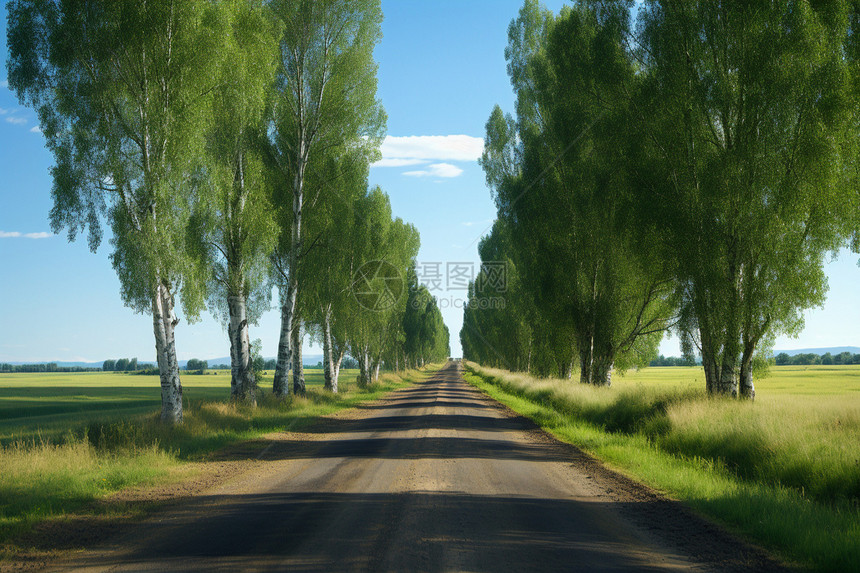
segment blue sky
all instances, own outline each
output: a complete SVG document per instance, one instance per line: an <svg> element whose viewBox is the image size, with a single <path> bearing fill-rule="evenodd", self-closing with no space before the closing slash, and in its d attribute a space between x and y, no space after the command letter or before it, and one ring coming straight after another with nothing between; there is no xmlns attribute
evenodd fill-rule
<svg viewBox="0 0 860 573"><path fill-rule="evenodd" d="M508 0L414 2L403 0L383 0L384 38L375 53L379 66L379 95L387 111L389 139L383 149L386 164L371 169L371 181L389 193L394 214L416 225L421 234L420 263L456 264L477 265L477 241L491 223L496 212L476 159L486 119L495 103L512 112L514 98L505 72L504 50L508 23L516 15L521 2ZM119 283L108 259L110 247L105 240L97 254L90 253L85 242L68 243L65 236L48 236L52 156L46 151L32 111L21 107L6 85L0 86L0 301L0 361L82 360L92 361L125 356L149 360L155 357L150 317L135 314L121 304ZM827 266L831 290L824 308L807 311L805 331L796 339L779 338L776 347L782 349L860 344L860 303L856 294L860 273L856 255L846 252ZM179 359L221 357L230 354L226 335L220 324L207 315L191 326L183 315L176 335ZM436 291L452 336L452 353L459 356L462 290ZM250 333L263 341L263 355L275 355L280 315L272 309ZM666 354L679 355L678 343L670 338L660 349ZM6 14L3 8L2 57L6 61ZM546 5L557 11L563 2L553 0ZM305 353L320 353L319 348L306 345ZM0 79L5 80L5 64Z"/></svg>

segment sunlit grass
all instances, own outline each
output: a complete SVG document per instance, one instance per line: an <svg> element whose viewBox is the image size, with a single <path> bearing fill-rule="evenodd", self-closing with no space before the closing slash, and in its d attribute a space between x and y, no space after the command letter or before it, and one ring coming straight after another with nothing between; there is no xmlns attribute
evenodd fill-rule
<svg viewBox="0 0 860 573"><path fill-rule="evenodd" d="M153 376L106 372L86 373L0 373L0 444L21 440L36 441L59 438L69 430L86 425L91 419L116 420L140 417L160 407L160 389L158 376ZM230 373L224 369L199 375L182 372L183 397L187 409L200 402L225 400L229 397ZM306 383L309 388L323 387L322 370L306 369ZM342 389L355 384L357 370L343 370L339 378ZM263 393L270 392L272 387L273 371L267 371L259 387Z"/></svg>
<svg viewBox="0 0 860 573"><path fill-rule="evenodd" d="M350 372L340 380L341 392L335 395L323 390L321 371L308 371L308 396L274 399L269 389L262 392L256 409L229 401L229 376L183 376L186 400L183 424L168 427L158 422L159 389L157 377L115 374L15 375L13 380L0 379L0 386L6 393L1 395L0 404L13 403L25 393L30 401L52 408L58 417L48 430L21 431L22 424L32 430L32 423L23 416L2 421L8 440L0 449L0 541L6 541L40 521L72 513L104 511L92 502L129 486L165 481L189 467L189 462L205 461L211 453L239 441L254 439L274 431L300 430L319 417L382 396L385 392L428 376L433 369L396 374L384 373L369 389L359 390ZM121 403L136 403L122 415L96 407L78 408L79 404ZM67 420L75 420L61 431L60 424ZM144 413L127 415L141 407ZM63 409L78 407L70 414ZM58 389L72 389L68 394Z"/></svg>
<svg viewBox="0 0 860 573"><path fill-rule="evenodd" d="M468 374L468 380L557 435L583 448L642 481L670 493L786 555L822 570L845 571L860 564L860 513L857 508L860 487L860 395L856 392L860 367L823 367L820 380L809 367L775 367L771 377L757 383L759 394L754 403L706 397L701 370L684 368L649 369L614 379L612 388L596 388L568 380L544 380L499 370L470 366L479 376ZM824 388L824 396L811 395L810 387Z"/></svg>

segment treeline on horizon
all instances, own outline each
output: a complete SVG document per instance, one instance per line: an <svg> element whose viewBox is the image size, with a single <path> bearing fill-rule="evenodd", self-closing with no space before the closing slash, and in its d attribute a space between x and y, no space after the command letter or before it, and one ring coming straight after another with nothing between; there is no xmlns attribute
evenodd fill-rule
<svg viewBox="0 0 860 573"><path fill-rule="evenodd" d="M823 354L811 353L800 353L791 355L783 351L768 359L769 363L780 366L791 365L860 365L860 353L853 354L847 351L833 355L830 351ZM666 357L661 354L649 362L649 366L696 366L702 364L693 357L678 357L672 356Z"/></svg>
<svg viewBox="0 0 860 573"><path fill-rule="evenodd" d="M272 289L277 288L281 318L273 391L277 397L305 393L301 348L308 335L323 346L325 388L337 393L339 369L347 353L358 361L360 388L376 379L383 364L392 369L415 367L449 356L449 336L435 299L417 283L413 269L420 241L416 227L392 216L388 195L368 184L369 165L380 157L379 146L385 134L386 114L377 96L377 67L372 51L381 38L380 1L324 2L285 0L206 2L53 2L13 0L8 3L8 84L22 103L36 110L47 147L54 156L51 222L53 232L67 231L70 241L85 234L92 251L98 249L106 224L111 229L111 260L120 280L122 301L137 312L151 314L162 393L162 420L171 423L182 421L182 388L176 351L177 303L191 322L207 308L226 326L232 366L231 397L255 405L259 374L255 369L249 329L270 306Z"/></svg>
<svg viewBox="0 0 860 573"><path fill-rule="evenodd" d="M470 287L460 338L465 358L491 366L569 379L578 370L580 382L609 386L612 372L649 364L656 357L661 337L670 330L679 337L686 362L701 359L708 393L754 397L753 373L766 366L777 335L800 333L805 309L822 305L827 292L824 258L846 246L860 251L860 137L860 3L781 0L770 2L613 2L581 0L555 14L536 0L527 0L508 28L507 70L517 99L513 115L496 106L488 119L481 163L498 212L494 227L478 246L483 268ZM506 300L504 305L479 304L482 298ZM498 281L498 264L505 263L506 281Z"/></svg>

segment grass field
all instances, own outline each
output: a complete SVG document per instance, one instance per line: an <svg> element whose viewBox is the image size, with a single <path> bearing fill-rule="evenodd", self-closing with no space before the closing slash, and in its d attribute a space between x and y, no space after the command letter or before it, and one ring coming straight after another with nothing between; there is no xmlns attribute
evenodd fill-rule
<svg viewBox="0 0 860 573"><path fill-rule="evenodd" d="M754 403L706 397L701 369L676 367L650 368L613 378L613 388L588 387L569 380L541 380L518 374L471 365L467 380L516 410L527 415L560 438L577 445L637 479L666 492L794 560L823 571L858 570L860 556L860 366L774 367L769 377L756 381L757 397Z"/></svg>
<svg viewBox="0 0 860 573"><path fill-rule="evenodd" d="M158 376L134 375L122 373L96 372L92 373L0 373L0 444L8 444L15 441L32 441L55 440L72 429L84 427L92 420L109 421L145 415L160 407L160 389ZM204 375L182 374L183 394L186 406L204 401L223 400L229 396L230 374L229 370L213 370ZM317 369L305 369L306 385L311 388L323 386L322 370ZM357 370L343 370L339 379L341 390L355 383ZM265 392L271 391L273 374L270 370L264 377L260 387Z"/></svg>
<svg viewBox="0 0 860 573"><path fill-rule="evenodd" d="M125 505L97 504L92 503L128 486L169 482L186 477L211 454L232 443L253 439L274 431L302 429L318 417L377 398L388 391L429 375L434 369L382 375L379 382L364 390L357 389L354 370L342 372L337 396L323 390L321 370L306 370L307 396L277 400L271 396L272 373L264 379L257 409L229 402L229 373L182 376L185 404L184 423L172 427L159 424L160 390L158 377L109 373L29 374L0 374L0 503L0 557L9 557L26 548L16 546L16 540L35 523L77 515L122 513L130 510Z"/></svg>

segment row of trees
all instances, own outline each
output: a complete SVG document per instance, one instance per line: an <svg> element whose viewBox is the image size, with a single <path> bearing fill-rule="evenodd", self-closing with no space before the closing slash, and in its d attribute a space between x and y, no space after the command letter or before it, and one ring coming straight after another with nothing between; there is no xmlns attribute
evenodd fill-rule
<svg viewBox="0 0 860 573"><path fill-rule="evenodd" d="M138 358L133 358L109 359L104 361L102 367L102 371L123 372L129 371L133 372L139 369L144 369L148 367L148 365L138 365Z"/></svg>
<svg viewBox="0 0 860 573"><path fill-rule="evenodd" d="M516 96L516 115L505 115L497 105L488 120L482 165L498 209L498 220L479 248L482 261L508 263L506 293L495 292L488 264L472 285L474 295L504 296L509 304L489 311L472 304L466 308L461 338L466 358L544 374L570 376L577 362L582 382L608 386L611 370L650 362L665 331L675 329L686 357L701 356L708 392L752 396L754 355L770 349L777 333L796 333L802 326L802 310L823 303L827 286L823 258L857 236L857 194L858 46L856 3L780 1L765 3L646 1L634 16L632 3L582 0L554 15L535 0L527 0L509 29L508 71Z"/></svg>
<svg viewBox="0 0 860 573"><path fill-rule="evenodd" d="M661 354L649 362L649 366L685 366L687 367L696 366L696 360L692 357L678 357L672 356L666 357Z"/></svg>
<svg viewBox="0 0 860 573"><path fill-rule="evenodd" d="M843 365L860 364L860 354L853 354L849 352L844 352L834 355L829 352L822 355L811 353L801 353L793 355L782 353L777 354L775 358L775 364L780 365Z"/></svg>
<svg viewBox="0 0 860 573"><path fill-rule="evenodd" d="M162 390L162 421L182 420L182 392L175 342L177 296L188 319L195 319L206 306L225 324L230 343L232 396L254 404L257 384L248 329L268 307L273 285L278 286L282 319L273 391L280 397L292 392L305 392L301 353L303 339L311 335L323 344L326 387L336 392L339 363L347 351L361 364L360 385L369 383L383 361L396 366L431 358L409 351L405 295L370 310L353 295L357 273L366 292L386 292L389 277L360 271L377 260L404 278L420 246L415 227L392 218L388 198L380 189L367 189L368 165L378 157L387 118L376 96L376 65L371 54L381 35L380 0L235 0L224 2L180 2L175 0L105 3L87 0L13 0L8 9L8 82L22 102L36 109L48 149L54 154L52 229L67 229L71 240L86 231L91 249L99 247L103 220L111 227L112 263L121 281L123 301L136 311L151 314Z"/></svg>
<svg viewBox="0 0 860 573"><path fill-rule="evenodd" d="M18 364L0 363L0 372L9 373L14 373L19 372L23 373L46 372L93 372L101 370L96 367L68 366L59 366L54 362L48 363Z"/></svg>

